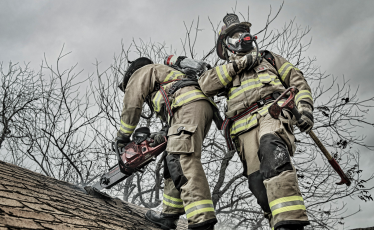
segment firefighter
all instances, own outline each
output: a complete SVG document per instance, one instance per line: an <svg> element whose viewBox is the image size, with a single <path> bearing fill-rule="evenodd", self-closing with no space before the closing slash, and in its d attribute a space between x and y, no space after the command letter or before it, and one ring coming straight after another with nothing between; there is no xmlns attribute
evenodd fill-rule
<svg viewBox="0 0 374 230"><path fill-rule="evenodd" d="M130 142L130 137L138 123L141 115L143 102L147 102L167 126L168 130L164 128L159 132L151 135L154 140L153 146L158 145L165 141L164 136L169 136L166 150L168 154L164 160L164 176L163 209L161 215L150 209L145 216L148 220L158 225L163 229L176 229L176 224L180 215L187 214L188 229L212 229L217 221L207 179L200 161L203 141L209 130L216 106L212 100L204 95L199 88L197 78L207 67L206 63L183 57L178 57L171 55L165 59L165 65L152 63L148 58L139 58L132 63L127 71L123 81L119 86L125 93L121 118L121 125L117 135L118 142L124 145Z"/></svg>
<svg viewBox="0 0 374 230"><path fill-rule="evenodd" d="M268 112L268 106L288 87L295 86L299 91L295 98L295 102L299 111L302 115L302 121L298 126L302 132L309 132L313 125L313 101L311 90L304 77L302 72L284 58L267 50L259 51L255 41L256 37L250 34L251 23L247 22L240 22L238 16L234 14L228 14L223 18L224 25L219 34L216 47L217 54L221 59L226 60L227 64L218 66L204 73L199 80L199 84L205 95L210 96L221 94L227 97L226 119L224 122L225 136L230 149L237 149L245 171L242 174L248 178L249 188L256 198L270 224L272 229L281 230L300 230L309 224L303 199L298 184L296 171L290 160L295 151L295 138L293 134L293 126L294 122L293 115L287 111L283 111L279 119L273 119Z"/></svg>

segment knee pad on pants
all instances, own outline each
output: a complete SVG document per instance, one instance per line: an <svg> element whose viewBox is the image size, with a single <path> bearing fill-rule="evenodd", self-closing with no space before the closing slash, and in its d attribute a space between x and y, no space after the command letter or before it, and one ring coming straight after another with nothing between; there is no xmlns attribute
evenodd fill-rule
<svg viewBox="0 0 374 230"><path fill-rule="evenodd" d="M291 162L290 157L286 144L277 136L273 134L266 134L261 137L260 141L260 145L258 155L260 162L260 172L263 176L263 180L268 179L278 175L284 171L293 170Z"/></svg>
<svg viewBox="0 0 374 230"><path fill-rule="evenodd" d="M249 190L250 188L250 190L256 198L257 200L257 202L261 207L264 212L271 213L268 200L267 195L266 189L263 183L263 175L259 172L261 171L257 171L248 176Z"/></svg>
<svg viewBox="0 0 374 230"><path fill-rule="evenodd" d="M181 167L180 160L180 155L174 154L170 154L166 157L166 161L170 176L177 190L180 191L181 187L185 184L186 184L188 180L187 179L184 175Z"/></svg>

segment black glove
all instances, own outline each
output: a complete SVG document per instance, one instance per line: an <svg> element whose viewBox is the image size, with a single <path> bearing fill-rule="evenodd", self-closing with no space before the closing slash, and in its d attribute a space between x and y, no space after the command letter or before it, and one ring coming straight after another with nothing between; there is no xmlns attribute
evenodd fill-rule
<svg viewBox="0 0 374 230"><path fill-rule="evenodd" d="M305 132L308 133L312 130L314 123L314 119L311 106L308 104L301 102L300 102L298 106L298 109L301 115L301 117L297 123L297 125L299 128L301 132Z"/></svg>
<svg viewBox="0 0 374 230"><path fill-rule="evenodd" d="M160 129L160 131L156 133L152 133L149 137L155 141L148 146L153 147L154 147L159 145L165 142L165 137L167 136L167 132L166 131L162 129L161 131Z"/></svg>
<svg viewBox="0 0 374 230"><path fill-rule="evenodd" d="M131 142L130 137L122 134L119 131L115 140L116 141L118 141L118 148L120 148L120 149L124 147L129 143Z"/></svg>

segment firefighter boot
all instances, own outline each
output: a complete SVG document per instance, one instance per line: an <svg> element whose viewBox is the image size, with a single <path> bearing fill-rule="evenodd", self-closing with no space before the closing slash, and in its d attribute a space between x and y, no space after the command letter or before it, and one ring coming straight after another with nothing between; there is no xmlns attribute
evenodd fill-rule
<svg viewBox="0 0 374 230"><path fill-rule="evenodd" d="M304 227L299 225L285 225L281 226L275 229L278 230L304 230Z"/></svg>
<svg viewBox="0 0 374 230"><path fill-rule="evenodd" d="M152 210L150 210L145 214L145 218L151 222L161 227L161 229L176 229L177 227L176 223L177 223L179 219L179 215L178 214L174 215L169 215L159 214L156 212Z"/></svg>

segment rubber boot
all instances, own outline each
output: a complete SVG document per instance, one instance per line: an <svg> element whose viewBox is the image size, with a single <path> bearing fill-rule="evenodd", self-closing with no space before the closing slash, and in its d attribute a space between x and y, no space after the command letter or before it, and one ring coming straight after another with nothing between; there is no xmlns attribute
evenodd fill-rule
<svg viewBox="0 0 374 230"><path fill-rule="evenodd" d="M214 223L213 225L209 224L210 225L205 225L200 227L191 229L192 228L188 228L188 230L214 230Z"/></svg>
<svg viewBox="0 0 374 230"><path fill-rule="evenodd" d="M281 226L277 228L275 229L277 230L304 230L304 226L296 225L283 225L285 226Z"/></svg>
<svg viewBox="0 0 374 230"><path fill-rule="evenodd" d="M155 224L161 227L161 229L176 229L177 227L176 223L177 223L179 219L179 215L170 215L164 216L162 213L160 214L152 210L150 210L146 212L145 217L146 219Z"/></svg>

